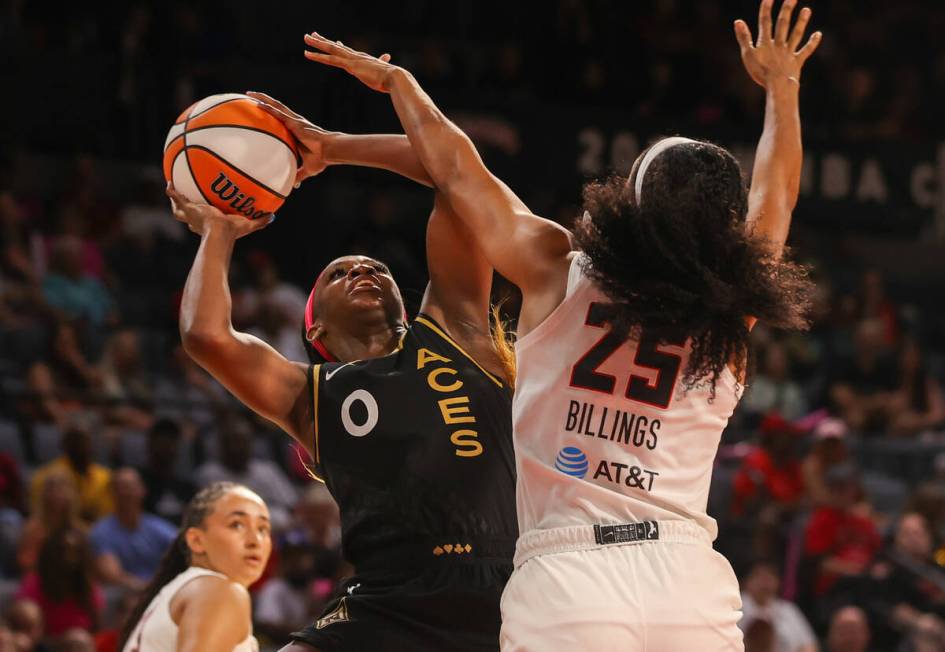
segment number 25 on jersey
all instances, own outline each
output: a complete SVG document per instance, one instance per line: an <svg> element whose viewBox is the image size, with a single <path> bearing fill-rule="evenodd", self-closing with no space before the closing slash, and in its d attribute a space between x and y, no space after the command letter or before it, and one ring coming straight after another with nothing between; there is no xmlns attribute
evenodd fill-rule
<svg viewBox="0 0 945 652"><path fill-rule="evenodd" d="M633 366L650 369L656 372L655 381L630 373L624 393L625 398L665 410L671 402L682 360L680 355L658 349L660 343L656 337L642 328L633 361ZM613 395L617 387L617 377L597 370L626 342L624 337L612 330L606 320L606 304L590 303L585 325L590 327L607 329L600 339L573 365L570 378L570 386ZM663 344L684 347L685 337L677 341L668 341Z"/></svg>

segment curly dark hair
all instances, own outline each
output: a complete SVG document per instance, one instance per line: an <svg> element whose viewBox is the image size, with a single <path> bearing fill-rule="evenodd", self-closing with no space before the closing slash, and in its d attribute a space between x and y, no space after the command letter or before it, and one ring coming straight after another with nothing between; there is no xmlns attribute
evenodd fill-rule
<svg viewBox="0 0 945 652"><path fill-rule="evenodd" d="M738 379L743 378L748 364L749 327L745 318L754 317L780 329L806 329L806 314L814 287L806 267L774 254L769 242L753 236L746 227L747 191L738 163L728 151L711 143L696 141L670 147L651 161L643 180L640 205L634 194L636 166L628 180L617 176L587 185L584 190L585 218L577 222L574 241L584 254L584 271L612 301L606 315L615 331L637 338L642 326L662 343L690 338L692 353L682 379L686 389L709 378L713 398L717 379L728 363L734 365Z"/></svg>

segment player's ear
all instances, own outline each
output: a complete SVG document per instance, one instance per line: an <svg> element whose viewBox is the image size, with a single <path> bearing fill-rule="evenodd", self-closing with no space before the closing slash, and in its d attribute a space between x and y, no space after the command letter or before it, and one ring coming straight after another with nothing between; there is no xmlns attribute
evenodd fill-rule
<svg viewBox="0 0 945 652"><path fill-rule="evenodd" d="M185 539L187 547L188 547L193 555L205 554L206 550L204 539L204 532L200 528L194 527L189 527L185 533Z"/></svg>
<svg viewBox="0 0 945 652"><path fill-rule="evenodd" d="M326 331L323 323L318 319L316 319L312 326L306 331L306 339L311 343L323 337Z"/></svg>

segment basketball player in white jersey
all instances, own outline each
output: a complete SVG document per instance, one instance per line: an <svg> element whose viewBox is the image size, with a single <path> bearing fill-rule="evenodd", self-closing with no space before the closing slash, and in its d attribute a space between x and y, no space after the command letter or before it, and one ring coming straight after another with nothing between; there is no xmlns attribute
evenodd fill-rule
<svg viewBox="0 0 945 652"><path fill-rule="evenodd" d="M747 73L766 90L765 127L756 153L751 190L746 192L738 162L720 146L685 138L666 138L638 157L628 179L615 178L586 187L584 215L571 238L563 228L538 217L485 168L469 138L446 119L407 71L314 34L306 37L309 59L344 69L375 90L389 93L411 143L438 189L445 194L495 269L521 288L523 295L516 349L518 367L513 412L517 468L517 506L520 532L513 575L503 595L502 650L610 649L664 651L742 650L738 586L728 562L711 548L718 528L705 512L713 462L722 432L738 401L745 374L750 328L758 318L780 328L803 328L805 307L812 288L804 269L784 259L783 250L798 192L802 157L798 98L802 66L821 41L818 32L800 47L811 12L804 8L791 29L796 0L785 0L773 27L771 0L761 2L757 41L742 20L734 25Z"/></svg>
<svg viewBox="0 0 945 652"><path fill-rule="evenodd" d="M244 486L229 482L217 482L199 491L186 507L180 531L124 627L118 648L126 652L194 652L210 650L225 652L257 652L258 646L252 632L250 597L247 588L261 576L271 551L271 544L268 508L259 496Z"/></svg>

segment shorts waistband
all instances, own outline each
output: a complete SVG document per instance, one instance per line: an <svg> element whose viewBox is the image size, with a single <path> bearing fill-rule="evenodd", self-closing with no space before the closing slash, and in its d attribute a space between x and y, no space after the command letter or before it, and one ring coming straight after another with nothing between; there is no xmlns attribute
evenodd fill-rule
<svg viewBox="0 0 945 652"><path fill-rule="evenodd" d="M444 536L417 543L399 545L351 560L358 572L380 569L388 570L393 568L410 567L424 567L443 563L482 562L511 563L514 552L515 538L482 540L459 536L455 537Z"/></svg>
<svg viewBox="0 0 945 652"><path fill-rule="evenodd" d="M643 521L630 523L582 525L530 531L520 536L516 545L514 564L516 568L532 557L541 555L592 549L606 546L640 544L657 542L701 544L711 546L712 541L708 531L691 521L670 520L668 521Z"/></svg>

